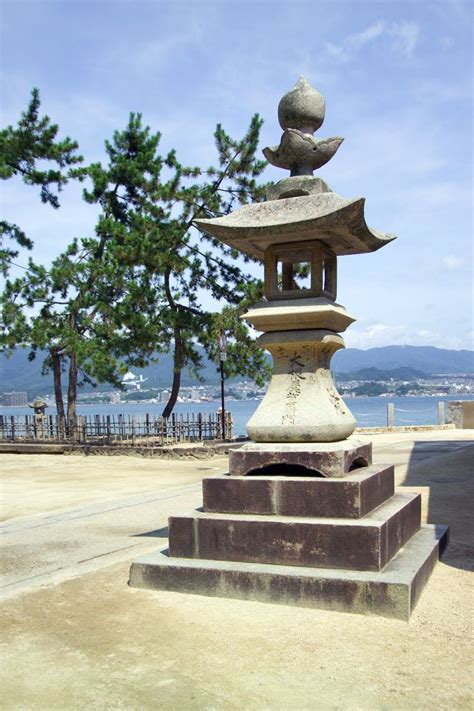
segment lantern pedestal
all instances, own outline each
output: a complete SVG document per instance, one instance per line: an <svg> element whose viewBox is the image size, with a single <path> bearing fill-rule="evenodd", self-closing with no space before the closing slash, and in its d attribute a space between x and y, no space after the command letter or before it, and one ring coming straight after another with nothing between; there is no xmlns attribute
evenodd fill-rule
<svg viewBox="0 0 474 711"><path fill-rule="evenodd" d="M389 564L381 572L368 572L343 569L317 569L306 567L184 558L171 558L165 549L139 558L132 565L130 576L130 585L137 588L172 591L218 597L232 598L369 615L376 615L408 621L410 616L446 542L446 526L427 525L422 527Z"/></svg>
<svg viewBox="0 0 474 711"><path fill-rule="evenodd" d="M231 476L257 476L273 474L278 475L290 473L294 476L309 476L335 478L344 477L358 468L366 467L372 463L372 444L362 442L353 436L348 439L340 442L322 443L249 443L236 450L231 450L229 454L229 471Z"/></svg>
<svg viewBox="0 0 474 711"><path fill-rule="evenodd" d="M421 494L395 492L393 465L371 465L371 446L351 439L332 445L250 445L231 453L231 474L203 478L203 508L191 514L170 516L169 521L169 547L138 559L132 564L129 583L134 587L278 603L362 614L373 614L408 620L423 588L447 541L447 526L421 525ZM293 472L293 476L266 473L258 464L285 461L286 472ZM319 468L320 475L301 476L302 461Z"/></svg>
<svg viewBox="0 0 474 711"><path fill-rule="evenodd" d="M204 500L203 512L169 518L169 547L138 559L132 564L129 584L135 587L285 604L363 614L373 614L407 620L447 540L447 526L420 525L421 498L419 494L393 494L393 466L365 467L341 479L320 479L313 477L213 477L203 480Z"/></svg>

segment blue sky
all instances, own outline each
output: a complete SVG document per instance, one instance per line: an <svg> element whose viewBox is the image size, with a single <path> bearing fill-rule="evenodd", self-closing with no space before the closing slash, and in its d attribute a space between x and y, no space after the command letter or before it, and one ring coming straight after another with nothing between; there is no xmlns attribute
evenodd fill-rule
<svg viewBox="0 0 474 711"><path fill-rule="evenodd" d="M228 1L93 0L2 0L2 124L15 123L27 103L32 86L40 88L43 108L65 133L78 140L87 162L103 158L103 141L125 126L130 111L141 111L146 124L162 132L162 151L175 147L182 163L206 165L213 163L213 131L218 121L236 138L243 134L254 112L264 117L261 147L277 144L281 133L276 114L279 99L302 74L326 97L326 120L316 136L344 135L345 140L334 159L317 173L343 197L366 197L366 220L371 227L398 235L398 240L374 254L339 258L338 299L358 320L344 335L347 346L365 348L390 344L432 345L450 348L473 348L472 275L472 3L463 0L367 1ZM47 262L75 236L91 235L95 221L94 209L82 202L78 185L65 188L60 212L42 205L34 191L11 180L1 188L4 217L19 222L35 242L34 258ZM270 166L263 175L266 180L279 180L286 173ZM16 261L27 264L25 253Z"/></svg>

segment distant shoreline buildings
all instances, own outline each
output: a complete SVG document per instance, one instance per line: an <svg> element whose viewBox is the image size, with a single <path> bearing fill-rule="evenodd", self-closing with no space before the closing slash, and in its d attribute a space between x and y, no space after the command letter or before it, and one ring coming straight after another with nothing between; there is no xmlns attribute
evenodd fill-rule
<svg viewBox="0 0 474 711"><path fill-rule="evenodd" d="M398 378L366 377L362 379L355 374L354 379L348 380L347 375L335 372L335 378L343 398L372 397L386 398L403 396L414 397L441 397L474 396L474 373L449 374L413 379ZM123 380L126 389L122 391L112 390L79 391L78 402L84 404L104 404L119 405L136 402L158 404L167 402L170 395L170 389L153 387L148 384L143 387L147 379L141 375L137 376L131 373L132 377ZM178 403L220 402L220 386L213 383L201 383L181 387ZM225 385L225 397L229 400L260 400L266 388L260 388L250 381L236 381L228 380ZM27 407L30 398L40 395L48 401L48 406L54 408L54 395L50 392L39 392L36 388L33 392L15 391L0 393L0 407Z"/></svg>
<svg viewBox="0 0 474 711"><path fill-rule="evenodd" d="M9 392L3 393L2 398L2 403L4 406L17 407L27 406L28 404L27 393L24 391L13 392Z"/></svg>

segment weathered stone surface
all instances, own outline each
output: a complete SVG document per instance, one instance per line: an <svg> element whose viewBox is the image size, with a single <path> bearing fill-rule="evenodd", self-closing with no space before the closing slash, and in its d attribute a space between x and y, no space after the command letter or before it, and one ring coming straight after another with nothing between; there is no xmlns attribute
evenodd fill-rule
<svg viewBox="0 0 474 711"><path fill-rule="evenodd" d="M396 494L390 500L362 519L310 518L202 513L198 512L193 516L172 516L169 520L169 543L171 556L298 566L342 568L361 570L380 570L419 528L421 519L421 496L417 494Z"/></svg>
<svg viewBox="0 0 474 711"><path fill-rule="evenodd" d="M448 402L448 418L447 416L448 423L453 423L457 429L474 429L474 400L468 401L452 401Z"/></svg>
<svg viewBox="0 0 474 711"><path fill-rule="evenodd" d="M274 166L289 170L291 176L312 176L313 171L323 166L334 156L344 139L338 136L325 139L317 139L307 133L296 129L289 128L284 131L278 146L266 147L263 151L265 158Z"/></svg>
<svg viewBox="0 0 474 711"><path fill-rule="evenodd" d="M376 469L373 476L366 476L364 469L357 470L350 476L360 480L360 489L358 498L356 498L356 502L360 508L360 515L363 516L377 508L382 502L389 499L394 493L394 469L393 465L382 465L380 464L371 469Z"/></svg>
<svg viewBox="0 0 474 711"><path fill-rule="evenodd" d="M424 586L439 556L440 546L446 542L448 527L424 525L381 572L367 572L332 569L297 568L293 567L246 563L175 558L170 558L163 550L140 558L132 564L129 584L134 587L259 601L273 603L356 613L408 620Z"/></svg>
<svg viewBox="0 0 474 711"><path fill-rule="evenodd" d="M325 101L321 93L312 87L302 75L293 88L282 97L278 106L278 118L280 125L283 130L290 128L297 129L306 133L313 134L323 123L325 115Z"/></svg>
<svg viewBox="0 0 474 711"><path fill-rule="evenodd" d="M293 197L246 205L225 217L195 220L196 225L204 231L215 236L226 244L253 257L263 260L265 249L272 244L296 242L311 239L318 239L337 255L359 254L375 251L394 240L395 236L377 231L367 226L364 214L365 198L345 199L333 192Z"/></svg>
<svg viewBox="0 0 474 711"><path fill-rule="evenodd" d="M170 529L169 537L170 554L175 557L199 557L197 523L196 516L192 514L185 516L184 515L172 517L172 533ZM171 517L169 521L171 526Z"/></svg>
<svg viewBox="0 0 474 711"><path fill-rule="evenodd" d="M290 197L296 197L327 192L332 192L328 184L318 176L306 176L294 176L283 179L272 185L267 189L266 196L266 200L273 200Z"/></svg>
<svg viewBox="0 0 474 711"><path fill-rule="evenodd" d="M324 97L301 76L294 88L282 97L279 104L278 111L279 122L284 131L279 145L272 148L267 147L263 151L264 155L269 162L276 166L290 170L292 176L312 175L313 171L328 162L336 152L343 139L339 137L327 139L316 139L311 135L323 124L325 109Z"/></svg>
<svg viewBox="0 0 474 711"><path fill-rule="evenodd" d="M258 344L271 352L274 363L273 374L265 397L247 424L247 432L254 442L332 442L344 440L351 435L355 428L355 420L334 386L330 369L330 361L334 352L345 346L342 337L330 331L316 330L267 332L257 340Z"/></svg>
<svg viewBox="0 0 474 711"><path fill-rule="evenodd" d="M249 443L229 452L229 471L231 476L240 476L266 474L263 470L275 465L285 465L272 473L282 475L292 475L291 468L296 467L304 467L317 475L325 477L344 477L355 467L362 467L372 464L372 444L351 437L340 442L324 443L273 443L269 444L261 443ZM304 476L310 476L312 472L308 471Z"/></svg>
<svg viewBox="0 0 474 711"><path fill-rule="evenodd" d="M392 465L375 465L357 470L348 476L340 479L332 478L269 476L235 477L220 475L203 478L203 503L204 511L210 513L231 513L305 517L360 518L379 506L394 494L394 471Z"/></svg>
<svg viewBox="0 0 474 711"><path fill-rule="evenodd" d="M204 478L202 482L203 488L203 508L206 513L227 513L256 514L263 515L281 513L276 510L277 485L278 479L274 477L232 477L225 475L218 475ZM248 482L248 486L243 485Z"/></svg>
<svg viewBox="0 0 474 711"><path fill-rule="evenodd" d="M271 332L276 331L318 329L342 332L355 321L354 317L347 312L344 307L334 303L323 297L316 297L311 299L305 298L274 301L262 301L257 303L241 317L249 322L259 331Z"/></svg>

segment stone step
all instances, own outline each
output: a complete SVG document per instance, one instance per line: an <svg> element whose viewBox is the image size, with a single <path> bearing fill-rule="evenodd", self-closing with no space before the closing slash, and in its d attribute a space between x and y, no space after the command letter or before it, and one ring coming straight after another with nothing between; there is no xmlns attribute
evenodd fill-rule
<svg viewBox="0 0 474 711"><path fill-rule="evenodd" d="M395 554L419 529L421 520L421 494L398 493L362 519L336 518L315 518L222 514L199 512L189 515L171 516L169 521L170 556L261 563L280 565L344 568L355 570L381 570Z"/></svg>
<svg viewBox="0 0 474 711"><path fill-rule="evenodd" d="M231 562L169 557L167 549L143 556L132 564L129 583L131 587L241 599L370 615L375 614L407 621L446 543L447 535L447 526L424 525L381 572L366 572L329 569L301 568L240 562Z"/></svg>
<svg viewBox="0 0 474 711"><path fill-rule="evenodd" d="M203 506L206 513L231 513L307 517L362 518L394 495L394 469L392 465L379 464L358 469L343 478L333 478L276 476L232 477L225 474L203 478Z"/></svg>

